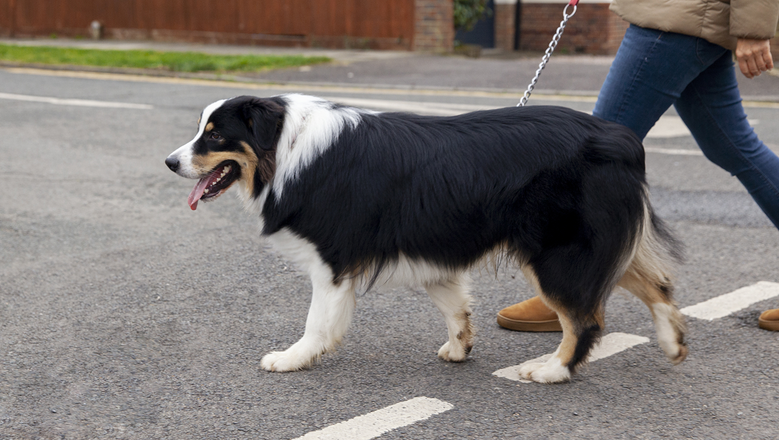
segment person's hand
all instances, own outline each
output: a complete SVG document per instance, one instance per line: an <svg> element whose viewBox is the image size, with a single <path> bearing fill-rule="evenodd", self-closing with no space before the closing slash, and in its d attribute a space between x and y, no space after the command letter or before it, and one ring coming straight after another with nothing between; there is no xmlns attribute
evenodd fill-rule
<svg viewBox="0 0 779 440"><path fill-rule="evenodd" d="M763 72L773 68L773 62L770 47L770 41L744 38L738 38L737 42L737 46L735 54L741 71L746 77L751 79L758 76Z"/></svg>

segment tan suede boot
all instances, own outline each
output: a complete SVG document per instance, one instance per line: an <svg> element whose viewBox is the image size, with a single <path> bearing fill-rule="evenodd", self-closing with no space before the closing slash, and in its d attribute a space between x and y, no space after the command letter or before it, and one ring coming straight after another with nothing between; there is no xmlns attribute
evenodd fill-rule
<svg viewBox="0 0 779 440"><path fill-rule="evenodd" d="M500 326L507 329L518 331L541 332L563 331L556 313L545 305L539 296L533 298L505 308L498 312L497 321Z"/></svg>
<svg viewBox="0 0 779 440"><path fill-rule="evenodd" d="M759 327L766 330L779 331L779 309L772 309L764 312L760 315L759 320Z"/></svg>

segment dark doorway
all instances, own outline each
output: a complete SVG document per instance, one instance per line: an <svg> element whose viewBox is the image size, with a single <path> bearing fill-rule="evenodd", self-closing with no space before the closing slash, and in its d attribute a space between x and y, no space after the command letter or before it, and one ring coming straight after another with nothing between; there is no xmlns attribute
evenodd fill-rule
<svg viewBox="0 0 779 440"><path fill-rule="evenodd" d="M469 44L478 45L484 48L495 48L494 11L494 0L489 0L486 5L493 13L479 21L472 30L467 32L461 31L456 31L455 40L462 44Z"/></svg>

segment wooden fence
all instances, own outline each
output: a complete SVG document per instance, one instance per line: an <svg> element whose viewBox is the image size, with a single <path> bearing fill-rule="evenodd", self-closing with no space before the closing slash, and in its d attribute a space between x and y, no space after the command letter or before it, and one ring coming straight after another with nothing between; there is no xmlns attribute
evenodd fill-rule
<svg viewBox="0 0 779 440"><path fill-rule="evenodd" d="M70 37L89 35L89 24L96 20L102 23L107 38L146 38L166 40L297 46L348 47L383 49L412 49L415 30L415 6L418 0L0 0L0 35L20 37L39 36L54 34Z"/></svg>

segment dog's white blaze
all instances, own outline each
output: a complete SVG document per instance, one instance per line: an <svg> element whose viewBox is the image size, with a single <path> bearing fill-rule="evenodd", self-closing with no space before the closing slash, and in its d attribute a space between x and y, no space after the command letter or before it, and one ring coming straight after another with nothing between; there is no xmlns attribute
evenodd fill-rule
<svg viewBox="0 0 779 440"><path fill-rule="evenodd" d="M390 406L328 427L321 430L311 432L294 440L334 439L341 440L369 440L380 436L390 431L425 420L435 415L445 412L454 408L452 404L437 399L425 397L418 397L413 399L395 404Z"/></svg>
<svg viewBox="0 0 779 440"><path fill-rule="evenodd" d="M743 309L757 302L779 296L779 283L762 281L753 285L739 289L727 294L722 295L692 306L686 307L680 310L683 314L691 317L701 319L711 320L723 317Z"/></svg>
<svg viewBox="0 0 779 440"><path fill-rule="evenodd" d="M277 199L281 197L284 185L289 181L297 178L299 173L336 141L346 124L356 127L361 119L360 110L346 107L333 109L330 102L316 97L292 94L282 96L287 103L284 125L277 145L276 160L277 167L273 183L273 189Z"/></svg>
<svg viewBox="0 0 779 440"><path fill-rule="evenodd" d="M183 177L192 178L197 178L201 177L195 171L192 167L193 147L195 142L202 137L211 115L214 111L223 105L228 99L224 99L215 102L207 106L203 111L201 116L197 134L191 141L175 150L169 157L177 158L179 162L179 168L176 173Z"/></svg>

